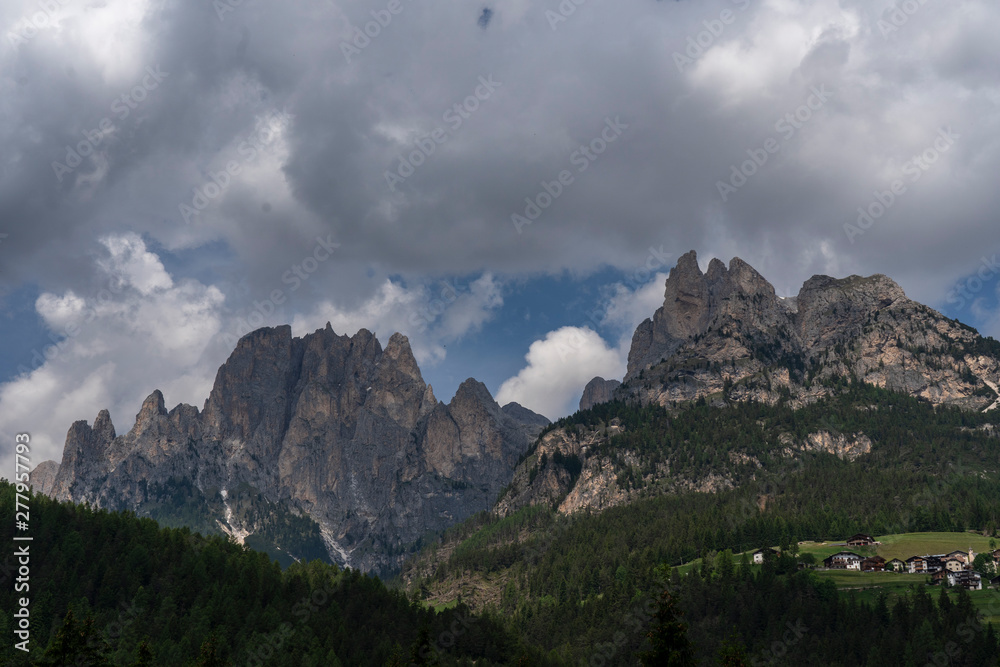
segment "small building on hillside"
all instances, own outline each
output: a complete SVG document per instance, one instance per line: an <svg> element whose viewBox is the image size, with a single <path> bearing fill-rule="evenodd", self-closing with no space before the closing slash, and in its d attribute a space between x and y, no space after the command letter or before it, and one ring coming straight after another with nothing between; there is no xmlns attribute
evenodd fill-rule
<svg viewBox="0 0 1000 667"><path fill-rule="evenodd" d="M843 551L830 556L823 561L826 568L836 569L861 570L861 562L866 559L862 556L853 552Z"/></svg>
<svg viewBox="0 0 1000 667"><path fill-rule="evenodd" d="M923 557L926 572L931 573L944 569L943 555L926 555Z"/></svg>
<svg viewBox="0 0 1000 667"><path fill-rule="evenodd" d="M952 574L946 570L941 570L934 573L931 577L933 585L940 585L946 583L948 580L948 575Z"/></svg>
<svg viewBox="0 0 1000 667"><path fill-rule="evenodd" d="M876 544L876 542L872 536L864 534L856 534L847 540L847 545L854 547L872 546Z"/></svg>
<svg viewBox="0 0 1000 667"><path fill-rule="evenodd" d="M994 560L998 563L1000 563L1000 549L994 550L991 554Z"/></svg>
<svg viewBox="0 0 1000 667"><path fill-rule="evenodd" d="M977 572L963 570L959 572L949 572L946 574L949 586L961 586L971 590L982 590L981 576Z"/></svg>
<svg viewBox="0 0 1000 667"><path fill-rule="evenodd" d="M972 558L971 560L969 555L973 553L970 548L969 552L958 550L943 555L941 559L955 558L960 560L964 564L968 564L972 562Z"/></svg>
<svg viewBox="0 0 1000 667"><path fill-rule="evenodd" d="M950 556L943 559L944 569L950 572L958 572L964 570L966 566L965 560Z"/></svg>
<svg viewBox="0 0 1000 667"><path fill-rule="evenodd" d="M990 580L990 586L1000 588L1000 576L997 576Z"/></svg>
<svg viewBox="0 0 1000 667"><path fill-rule="evenodd" d="M906 560L907 568L908 573L917 574L926 572L926 564L923 557L913 556Z"/></svg>
<svg viewBox="0 0 1000 667"><path fill-rule="evenodd" d="M861 561L861 571L884 571L886 562L884 558L877 556L872 556Z"/></svg>
<svg viewBox="0 0 1000 667"><path fill-rule="evenodd" d="M885 564L885 571L905 572L907 569L907 564L903 561L897 558L893 558Z"/></svg>
<svg viewBox="0 0 1000 667"><path fill-rule="evenodd" d="M778 552L772 548L767 547L759 549L753 553L753 564L760 564L764 563L765 559L776 556Z"/></svg>

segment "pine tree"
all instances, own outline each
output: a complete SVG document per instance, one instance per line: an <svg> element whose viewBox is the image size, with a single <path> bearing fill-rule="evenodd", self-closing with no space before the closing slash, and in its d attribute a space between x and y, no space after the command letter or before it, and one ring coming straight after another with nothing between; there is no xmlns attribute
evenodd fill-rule
<svg viewBox="0 0 1000 667"><path fill-rule="evenodd" d="M423 626L419 632L418 637L411 650L410 664L422 667L429 667L439 665L440 663L437 657L436 652L430 641L430 633L427 626Z"/></svg>
<svg viewBox="0 0 1000 667"><path fill-rule="evenodd" d="M198 667L225 667L230 664L222 659L218 654L217 645L217 640L214 634L202 643L197 664Z"/></svg>
<svg viewBox="0 0 1000 667"><path fill-rule="evenodd" d="M750 663L747 656L745 647L741 641L733 637L724 642L718 654L718 663L719 667L749 667Z"/></svg>
<svg viewBox="0 0 1000 667"><path fill-rule="evenodd" d="M47 666L79 665L81 667L110 667L111 664L107 656L108 647L107 643L94 627L94 618L88 615L82 623L78 622L74 612L71 608L65 616L63 623L40 660L35 664Z"/></svg>
<svg viewBox="0 0 1000 667"><path fill-rule="evenodd" d="M655 626L647 635L652 645L652 649L641 656L644 667L692 667L696 664L692 645L687 636L687 625L679 618L674 597L669 590L664 590L661 594L655 619Z"/></svg>
<svg viewBox="0 0 1000 667"><path fill-rule="evenodd" d="M153 663L153 656L148 640L143 640L138 647L136 661L133 665L133 667L150 667Z"/></svg>

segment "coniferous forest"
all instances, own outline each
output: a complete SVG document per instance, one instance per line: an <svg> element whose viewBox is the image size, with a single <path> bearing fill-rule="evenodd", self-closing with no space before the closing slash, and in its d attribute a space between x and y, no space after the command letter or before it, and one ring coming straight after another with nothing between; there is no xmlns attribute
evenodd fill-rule
<svg viewBox="0 0 1000 667"><path fill-rule="evenodd" d="M691 476L708 470L743 475L725 454L739 447L767 462L766 472L740 478L740 485L712 493L678 492L646 484L635 501L595 513L560 514L547 504L532 505L504 517L483 512L432 540L389 581L315 561L282 567L268 556L217 536L204 537L185 528L163 528L151 519L32 497L31 655L4 646L3 664L224 665L407 665L411 664L542 665L891 665L922 667L942 655L949 665L997 665L1000 657L996 628L984 621L963 590L950 596L917 584L902 592L863 594L840 589L807 567L796 551L799 540L836 540L854 532L975 531L988 536L1000 526L1000 476L989 416L933 406L901 395L859 386L800 410L747 403L716 407L701 402L672 413L613 401L558 422L553 428L592 430L616 418L625 428L605 445L669 459ZM773 451L773 432L811 432L819 423L869 434L876 446L853 462L820 452L785 461ZM15 626L14 560L10 557L0 570L4 579L0 629L10 638ZM14 486L0 486L3 541L13 538ZM781 554L757 566L739 554L767 545L779 546ZM567 457L548 464L574 467Z"/></svg>

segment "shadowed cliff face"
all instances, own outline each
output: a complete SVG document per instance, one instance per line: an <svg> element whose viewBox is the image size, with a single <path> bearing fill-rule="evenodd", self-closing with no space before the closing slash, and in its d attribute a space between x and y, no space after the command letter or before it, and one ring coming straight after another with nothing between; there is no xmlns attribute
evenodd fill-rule
<svg viewBox="0 0 1000 667"><path fill-rule="evenodd" d="M807 280L796 297L779 298L771 284L741 259L733 258L728 266L713 258L705 274L700 270L694 250L681 257L666 279L663 305L634 331L624 384L608 393L602 383L588 385L581 407L621 396L667 405L702 398L774 402L787 395L800 404L825 395L834 380L855 378L882 387L906 392L938 404L953 404L969 409L985 409L998 399L992 388L1000 381L1000 345L965 326L907 298L900 286L884 275L838 279L819 275Z"/></svg>
<svg viewBox="0 0 1000 667"><path fill-rule="evenodd" d="M579 405L579 410L585 410L597 404L607 402L613 399L614 392L622 383L617 380L606 380L600 377L595 377L586 385L580 400Z"/></svg>
<svg viewBox="0 0 1000 667"><path fill-rule="evenodd" d="M242 539L255 527L236 525L226 495L236 487L256 489L270 503L280 503L294 514L303 514L318 523L332 559L366 569L381 570L394 565L402 548L475 512L489 508L510 475L518 459L548 420L514 404L502 410L481 382L466 380L448 405L437 401L430 386L424 383L406 337L395 333L384 350L371 332L363 330L351 337L336 334L328 326L302 338L292 338L290 326L260 329L244 337L220 370L203 410L182 404L167 413L159 390L146 399L130 432L117 438L108 413L102 410L93 427L79 421L69 429L62 463L50 488L55 497L115 508L140 508L159 501L151 489L176 486L179 480L190 481L204 497L221 529Z"/></svg>

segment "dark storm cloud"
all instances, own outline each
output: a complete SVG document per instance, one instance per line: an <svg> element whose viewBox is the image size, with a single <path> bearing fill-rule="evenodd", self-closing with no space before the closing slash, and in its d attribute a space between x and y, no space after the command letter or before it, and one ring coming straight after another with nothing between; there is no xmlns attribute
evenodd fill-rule
<svg viewBox="0 0 1000 667"><path fill-rule="evenodd" d="M901 21L851 2L576 3L505 1L472 13L465 2L422 4L407 0L366 3L175 3L65 3L57 29L41 29L30 39L4 44L0 90L4 158L0 187L4 280L64 287L88 279L87 251L101 233L134 229L176 250L222 239L235 253L228 280L248 282L247 294L264 292L325 233L334 235L343 252L312 285L352 300L373 294L388 272L415 276L488 270L509 274L627 264L651 244L669 236L675 253L698 247L703 257L740 255L791 291L812 272L885 272L897 278L917 298L941 299L955 278L976 267L980 247L994 245L998 146L997 42L987 30L999 10L985 2L966 2L961 13L927 3ZM961 135L953 147L853 244L843 227L947 126ZM575 179L520 235L511 220L566 169ZM108 118L114 125L91 156L60 180L52 167ZM600 136L607 119L619 118L629 129L581 172L571 160ZM781 144L725 202L718 187L770 140ZM111 106L141 86L148 66L170 73L121 119ZM230 162L241 168L189 223L179 209L222 180ZM275 113L288 119L251 159L241 149ZM822 86L832 94L804 120L778 128ZM2 8L2 25L18 27L38 6L18 1Z"/></svg>

